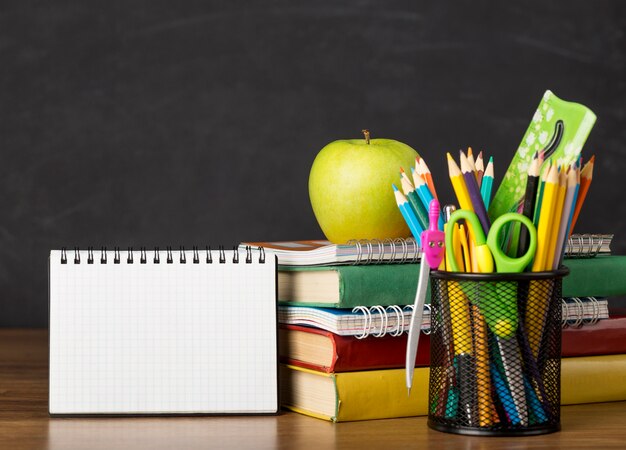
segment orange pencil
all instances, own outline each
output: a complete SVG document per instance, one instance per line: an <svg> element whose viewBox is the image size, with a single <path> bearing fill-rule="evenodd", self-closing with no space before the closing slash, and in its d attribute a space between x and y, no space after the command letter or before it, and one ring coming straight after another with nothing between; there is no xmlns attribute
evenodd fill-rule
<svg viewBox="0 0 626 450"><path fill-rule="evenodd" d="M569 235L571 235L573 231L578 217L586 196L593 178L593 171L595 158L594 154L590 159L584 166L581 172L580 177L580 186L577 198L571 225L569 231Z"/></svg>

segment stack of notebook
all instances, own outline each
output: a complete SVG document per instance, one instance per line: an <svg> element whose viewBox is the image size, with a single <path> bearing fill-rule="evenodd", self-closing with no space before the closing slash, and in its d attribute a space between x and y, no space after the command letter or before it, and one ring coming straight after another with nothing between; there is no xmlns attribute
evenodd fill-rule
<svg viewBox="0 0 626 450"><path fill-rule="evenodd" d="M333 245L327 241L266 242L245 243L241 245L261 245L278 256L279 338L279 354L281 362L281 401L284 407L307 415L337 422L422 415L427 414L430 341L428 337L430 322L429 305L425 310L416 362L413 386L409 397L406 390L404 368L408 326L417 285L420 252L414 241L409 239L392 242L358 242L345 245ZM568 286L578 299L563 300L563 317L574 340L563 346L564 354L575 352L580 338L577 333L601 324L608 315L607 299L582 295L581 284ZM610 236L579 236L571 239L567 250L570 256L592 256L610 253ZM578 278L597 257L573 259L572 277Z"/></svg>
<svg viewBox="0 0 626 450"><path fill-rule="evenodd" d="M571 404L626 400L626 309L613 306L612 299L626 295L626 256L601 253L591 258L568 259L564 262L570 269L570 276L563 279L563 295L572 297L571 302L575 303L580 298L591 296L608 298L610 317L606 320L576 320L567 324L562 333L562 351L561 404Z"/></svg>
<svg viewBox="0 0 626 450"><path fill-rule="evenodd" d="M416 292L420 251L413 239L383 242L373 241L334 245L327 241L267 242L251 244L263 246L268 253L275 252L279 260L278 283L279 311L279 354L281 361L281 399L283 406L308 415L334 421L345 421L410 416L416 415L426 408L428 383L429 339L421 339L416 365L415 389L409 398L404 387L404 365L407 337L406 333L411 317L411 308ZM430 317L427 309L422 329L428 330Z"/></svg>

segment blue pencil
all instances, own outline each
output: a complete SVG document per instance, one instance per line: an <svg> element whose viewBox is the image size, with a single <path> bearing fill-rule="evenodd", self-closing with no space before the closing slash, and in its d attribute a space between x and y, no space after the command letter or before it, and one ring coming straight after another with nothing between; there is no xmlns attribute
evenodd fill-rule
<svg viewBox="0 0 626 450"><path fill-rule="evenodd" d="M417 243L421 246L421 234L423 230L420 225L408 202L407 198L402 194L394 184L392 184L393 189L397 204L403 217L414 237Z"/></svg>
<svg viewBox="0 0 626 450"><path fill-rule="evenodd" d="M411 172L413 177L415 189L422 203L425 207L427 211L430 207L430 203L434 198L434 197L427 184L423 177L414 170L414 168L411 168ZM438 229L443 231L443 227L444 223L443 218L443 214L440 214L438 224Z"/></svg>
<svg viewBox="0 0 626 450"><path fill-rule="evenodd" d="M490 204L491 200L493 180L494 176L493 157L490 157L488 164L485 170L484 175L482 179L480 190L481 196L486 209L489 209Z"/></svg>

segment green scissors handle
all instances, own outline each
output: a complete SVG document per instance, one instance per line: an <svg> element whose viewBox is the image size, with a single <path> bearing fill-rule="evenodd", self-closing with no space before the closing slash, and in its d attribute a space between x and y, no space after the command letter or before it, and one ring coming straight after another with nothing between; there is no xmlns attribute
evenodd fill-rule
<svg viewBox="0 0 626 450"><path fill-rule="evenodd" d="M494 260L496 272L501 273L520 273L532 262L537 246L537 232L531 220L519 213L507 213L497 218L493 223L486 237L477 215L471 211L463 210L457 210L452 214L448 223L446 237L446 249L451 271L459 272L459 266L454 256L453 239L452 233L456 222L463 219L470 227L475 246L475 256L479 272L484 273L490 273L494 271ZM515 282L506 281L493 283L487 282L479 287L475 282L460 282L461 288L471 301L478 306L485 318L487 325L499 337L508 338L514 334L518 325L517 302L517 286ZM505 254L502 250L499 243L499 235L503 227L510 223L516 221L521 222L529 230L529 246L525 254L520 257L512 258Z"/></svg>
<svg viewBox="0 0 626 450"><path fill-rule="evenodd" d="M496 219L492 224L487 237L487 244L495 261L496 269L498 273L519 273L523 271L525 267L529 266L535 255L537 244L537 231L532 221L527 217L521 214L515 213L506 213ZM529 245L525 254L519 257L514 258L510 257L503 252L499 244L499 236L502 228L512 222L519 222L527 228L529 235Z"/></svg>

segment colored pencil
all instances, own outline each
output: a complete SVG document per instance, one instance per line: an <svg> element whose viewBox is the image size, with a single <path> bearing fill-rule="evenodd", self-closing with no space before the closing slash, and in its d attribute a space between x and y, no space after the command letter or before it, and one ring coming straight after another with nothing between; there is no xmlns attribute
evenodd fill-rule
<svg viewBox="0 0 626 450"><path fill-rule="evenodd" d="M413 180L413 184L418 195L420 199L426 210L428 210L430 203L434 198L423 177L414 170L412 168L411 171ZM443 214L440 214L438 224L438 229L443 230Z"/></svg>
<svg viewBox="0 0 626 450"><path fill-rule="evenodd" d="M478 217L483 229L485 235L487 235L491 226L484 203L481 196L476 179L475 174L472 170L468 159L461 150L460 156L461 170L470 199L474 211Z"/></svg>
<svg viewBox="0 0 626 450"><path fill-rule="evenodd" d="M550 242L551 224L555 219L553 215L557 199L559 178L556 164L549 166L545 179L541 201L537 230L537 247L532 265L533 272L543 271L551 269L551 265L547 266L547 251ZM526 315L528 339L532 354L537 359L548 306L544 291L550 289L545 280L530 280L529 291L526 306Z"/></svg>
<svg viewBox="0 0 626 450"><path fill-rule="evenodd" d="M548 246L546 250L546 270L554 269L555 259L554 255L556 250L559 231L561 222L566 222L566 219L562 216L567 187L567 177L565 168L560 168L558 175L559 175L557 193L555 201L555 205L552 212L552 222L550 225Z"/></svg>
<svg viewBox="0 0 626 450"><path fill-rule="evenodd" d="M569 231L569 235L571 235L573 231L577 221L579 214L588 192L593 176L593 171L595 158L594 154L587 163L583 167L581 171L580 178L580 185L573 216L572 222Z"/></svg>
<svg viewBox="0 0 626 450"><path fill-rule="evenodd" d="M406 181L410 186L413 186L413 184L411 180L406 173L402 167L400 167L400 173L401 179Z"/></svg>
<svg viewBox="0 0 626 450"><path fill-rule="evenodd" d="M539 223L537 227L537 248L534 260L532 266L532 271L543 271L549 268L546 263L547 253L547 249L549 245L551 225L553 220L553 212L556 204L559 178L558 175L558 169L556 165L552 165L546 176L543 195L540 208Z"/></svg>
<svg viewBox="0 0 626 450"><path fill-rule="evenodd" d="M480 151L476 159L475 164L476 171L477 181L479 188L480 188L484 174L485 169L484 166L483 153L484 152Z"/></svg>
<svg viewBox="0 0 626 450"><path fill-rule="evenodd" d="M401 176L401 186L404 193L408 201L410 206L418 221L420 225L422 230L428 229L429 218L428 217L428 212L422 203L415 189L406 176Z"/></svg>
<svg viewBox="0 0 626 450"><path fill-rule="evenodd" d="M459 231L460 247L462 251L464 271L467 272L473 272L474 270L472 263L470 243L472 241L468 241L468 233L464 224L459 224Z"/></svg>
<svg viewBox="0 0 626 450"><path fill-rule="evenodd" d="M488 211L490 204L491 200L492 188L494 176L493 157L490 157L482 179L481 186L481 195L484 204Z"/></svg>
<svg viewBox="0 0 626 450"><path fill-rule="evenodd" d="M478 405L479 425L482 427L489 426L493 423L491 413L493 405L491 398L491 383L489 365L489 356L486 327L484 318L480 312L477 305L473 304L471 312L473 327L473 334L475 346L476 369L478 382L477 383L477 395Z"/></svg>
<svg viewBox="0 0 626 450"><path fill-rule="evenodd" d="M453 188L461 209L473 211L472 205L462 173L460 169L449 152L447 154L449 175Z"/></svg>
<svg viewBox="0 0 626 450"><path fill-rule="evenodd" d="M419 171L416 167L416 169L418 172L425 180L434 198L438 199L433 179L431 172L426 163L424 159L418 156Z"/></svg>
<svg viewBox="0 0 626 450"><path fill-rule="evenodd" d="M471 170L474 174L476 177L476 172L477 170L475 164L475 160L473 154L472 148L468 146L467 155L468 164Z"/></svg>
<svg viewBox="0 0 626 450"><path fill-rule="evenodd" d="M421 233L424 229L420 229L420 225L409 204L406 198L398 189L393 183L392 185L397 205L411 232L417 243L421 246Z"/></svg>
<svg viewBox="0 0 626 450"><path fill-rule="evenodd" d="M538 226L540 216L540 212L543 198L544 187L547 174L552 164L548 161L546 165L546 169L542 171L542 166L540 163L540 178L537 197L534 214L533 217L533 221L536 227ZM541 153L539 158L541 161Z"/></svg>
<svg viewBox="0 0 626 450"><path fill-rule="evenodd" d="M538 189L540 181L539 177L540 161L539 156L536 152L529 166L526 187L522 214L532 220L533 218L537 196ZM519 242L517 252L518 257L525 254L529 245L529 236L527 228L522 225L519 235Z"/></svg>
<svg viewBox="0 0 626 450"><path fill-rule="evenodd" d="M564 201L563 212L557 240L557 247L555 250L553 269L557 269L561 265L563 257L564 249L567 238L567 234L573 215L573 209L575 204L580 178L580 170L574 163L567 174L567 188Z"/></svg>

